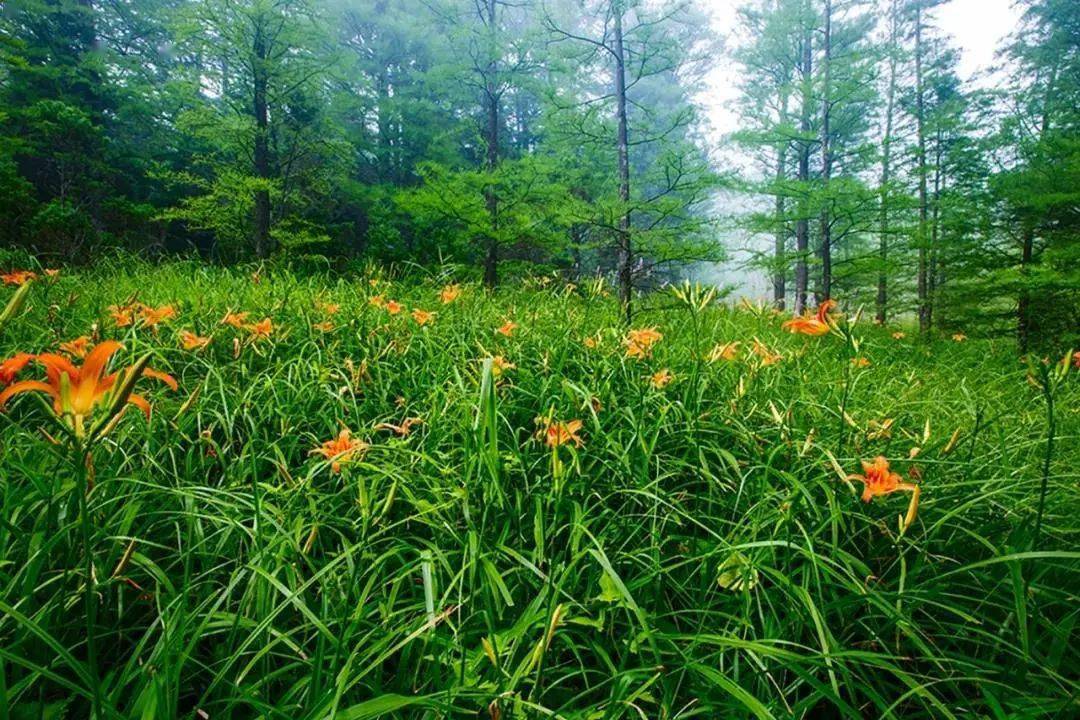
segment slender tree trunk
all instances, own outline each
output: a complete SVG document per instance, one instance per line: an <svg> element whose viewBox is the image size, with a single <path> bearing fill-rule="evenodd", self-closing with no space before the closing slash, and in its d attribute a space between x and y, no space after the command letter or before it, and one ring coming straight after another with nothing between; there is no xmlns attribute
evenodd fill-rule
<svg viewBox="0 0 1080 720"><path fill-rule="evenodd" d="M803 314L806 308L808 279L807 256L809 244L809 212L807 198L808 191L810 143L809 137L812 95L812 27L806 26L802 42L802 61L801 65L802 103L800 128L801 134L798 163L799 198L799 215L796 225L796 251L797 255L795 273L795 314Z"/></svg>
<svg viewBox="0 0 1080 720"><path fill-rule="evenodd" d="M489 288L494 288L498 280L498 198L493 185L495 172L498 164L499 134L499 103L497 79L498 66L497 59L497 51L496 0L486 0L489 41L489 57L486 75L485 92L487 103L486 149L485 168L491 180L485 192L485 202L489 217L491 232L488 237L484 267L484 283Z"/></svg>
<svg viewBox="0 0 1080 720"><path fill-rule="evenodd" d="M775 269L773 282L774 290L774 305L779 310L784 310L786 303L786 274L787 270L786 253L787 229L784 216L785 208L785 198L783 194L782 184L785 179L787 142L783 141L777 149L776 183L775 216L776 229L775 234L775 253L774 257Z"/></svg>
<svg viewBox="0 0 1080 720"><path fill-rule="evenodd" d="M883 141L882 169L880 195L879 265L877 287L876 320L883 325L887 320L887 298L889 227L889 185L891 178L891 152L897 71L897 11L896 0L890 4L890 38L889 81L887 91L886 116L886 124Z"/></svg>
<svg viewBox="0 0 1080 720"><path fill-rule="evenodd" d="M623 206L618 223L618 251L617 255L619 295L623 307L626 322L630 323L632 319L632 299L633 281L632 272L633 256L631 240L629 150L624 49L623 45L622 6L620 0L613 1L614 28L615 87L617 115L617 140L619 187L619 198Z"/></svg>
<svg viewBox="0 0 1080 720"><path fill-rule="evenodd" d="M820 256L822 268L820 295L818 299L819 303L828 300L831 296L832 277L831 240L831 227L828 192L831 175L831 139L830 134L831 108L830 85L831 57L831 17L832 5L831 0L825 0L824 11L823 60L823 86L821 147L822 159L822 178L825 195L820 218Z"/></svg>
<svg viewBox="0 0 1080 720"><path fill-rule="evenodd" d="M931 315L928 278L928 200L924 100L924 84L922 60L923 48L922 35L923 31L921 6L917 6L915 33L917 154L917 159L919 210L919 220L917 236L918 249L917 291L919 324L920 333L929 332Z"/></svg>
<svg viewBox="0 0 1080 720"><path fill-rule="evenodd" d="M934 178L933 182L930 253L928 275L928 293L929 305L927 315L928 326L933 327L935 306L937 298L938 282L937 274L938 270L940 201L942 182L942 133L939 127L935 134Z"/></svg>
<svg viewBox="0 0 1080 720"><path fill-rule="evenodd" d="M264 181L270 180L270 163L267 96L268 86L267 49L263 17L259 17L256 22L253 44L253 110L256 127L253 158L256 177ZM271 209L269 189L264 186L255 191L254 200L254 247L257 257L266 258L270 252L270 215Z"/></svg>

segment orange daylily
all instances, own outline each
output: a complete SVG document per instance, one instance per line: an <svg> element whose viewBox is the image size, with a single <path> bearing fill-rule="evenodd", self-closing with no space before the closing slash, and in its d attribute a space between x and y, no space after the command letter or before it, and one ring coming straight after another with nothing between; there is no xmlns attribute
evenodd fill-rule
<svg viewBox="0 0 1080 720"><path fill-rule="evenodd" d="M22 285L37 278L37 274L33 271L25 270L15 270L8 273L0 274L0 281L8 285Z"/></svg>
<svg viewBox="0 0 1080 720"><path fill-rule="evenodd" d="M61 351L66 354L80 359L85 357L88 351L90 341L89 337L84 335L67 342L61 343L59 347Z"/></svg>
<svg viewBox="0 0 1080 720"><path fill-rule="evenodd" d="M871 362L867 357L859 356L861 357L852 358L851 362L855 367L864 368L871 366Z"/></svg>
<svg viewBox="0 0 1080 720"><path fill-rule="evenodd" d="M380 295L375 295L369 298L369 304L375 307L381 308L385 306L386 302L382 294L378 294Z"/></svg>
<svg viewBox="0 0 1080 720"><path fill-rule="evenodd" d="M627 348L626 352L627 356L642 359L651 356L652 346L660 340L664 336L654 327L645 328L629 331L623 341Z"/></svg>
<svg viewBox="0 0 1080 720"><path fill-rule="evenodd" d="M268 317L256 323L247 326L247 330L257 339L267 339L271 337L274 329L271 319Z"/></svg>
<svg viewBox="0 0 1080 720"><path fill-rule="evenodd" d="M172 305L166 305L156 308L145 305L141 307L141 313L143 325L147 327L153 327L162 322L173 319L177 316L177 312Z"/></svg>
<svg viewBox="0 0 1080 720"><path fill-rule="evenodd" d="M140 309L140 306L137 302L124 305L111 305L108 309L114 323L118 328L130 326L134 323L136 316Z"/></svg>
<svg viewBox="0 0 1080 720"><path fill-rule="evenodd" d="M370 446L360 439L350 438L351 432L344 427L336 438L323 442L321 446L311 450L309 454L318 454L331 461L331 468L334 473L339 473L342 465L357 459L357 455L362 456Z"/></svg>
<svg viewBox="0 0 1080 720"><path fill-rule="evenodd" d="M200 336L188 330L182 330L179 335L181 344L185 350L200 350L206 348L213 339L209 337Z"/></svg>
<svg viewBox="0 0 1080 720"><path fill-rule="evenodd" d="M651 375L650 382L651 386L657 389L662 389L674 380L674 375L666 368L665 368Z"/></svg>
<svg viewBox="0 0 1080 720"><path fill-rule="evenodd" d="M113 355L123 347L119 342L108 340L100 343L90 350L82 366L77 366L63 356L49 353L40 354L34 358L46 371L46 381L28 380L14 383L0 393L0 408L14 395L29 392L41 392L51 396L56 415L67 419L78 437L83 435L85 421L100 404L108 406L118 399L115 394L120 373L105 374L106 368ZM141 366L131 365L125 372L120 391L130 393L123 401L137 406L149 417L151 407L144 398L131 392L135 379L130 374ZM160 380L175 391L179 386L171 376L143 366L140 375Z"/></svg>
<svg viewBox="0 0 1080 720"><path fill-rule="evenodd" d="M905 491L913 493L907 514L904 520L904 528L908 527L914 520L917 511L920 492L920 487L916 484L905 482L899 474L890 471L889 461L884 456L879 456L872 462L862 461L863 474L849 474L848 479L859 480L865 485L861 498L865 502L870 502L875 496L884 496L899 491Z"/></svg>
<svg viewBox="0 0 1080 720"><path fill-rule="evenodd" d="M47 268L43 271L47 277L54 278L60 275L60 269L51 268Z"/></svg>
<svg viewBox="0 0 1080 720"><path fill-rule="evenodd" d="M18 353L10 358L0 362L0 387L8 385L12 383L17 375L30 361L34 360L35 356L31 354L23 353Z"/></svg>
<svg viewBox="0 0 1080 720"><path fill-rule="evenodd" d="M410 435L412 426L424 422L420 417L408 417L403 420L401 424L397 425L387 422L380 423L376 425L376 429L386 429L390 430L400 437L406 437Z"/></svg>
<svg viewBox="0 0 1080 720"><path fill-rule="evenodd" d="M794 318L783 323L782 327L790 332L816 336L824 335L829 333L832 325L829 313L837 305L835 300L829 299L820 304L815 315L808 314Z"/></svg>
<svg viewBox="0 0 1080 720"><path fill-rule="evenodd" d="M1080 369L1080 351L1077 351L1072 354L1073 364L1075 368Z"/></svg>
<svg viewBox="0 0 1080 720"><path fill-rule="evenodd" d="M555 448L571 442L578 448L583 447L583 442L578 433L582 427L582 422L576 419L566 422L545 419L542 421L544 426L538 434L550 448Z"/></svg>
<svg viewBox="0 0 1080 720"><path fill-rule="evenodd" d="M221 322L237 329L242 329L250 313L247 312L236 312L228 311Z"/></svg>
<svg viewBox="0 0 1080 720"><path fill-rule="evenodd" d="M402 311L403 307L397 302L393 300L388 300L384 306L388 313L392 315L398 314Z"/></svg>
<svg viewBox="0 0 1080 720"><path fill-rule="evenodd" d="M715 362L720 360L731 361L737 359L740 342L736 341L726 343L718 344L713 348L705 359L710 362Z"/></svg>
<svg viewBox="0 0 1080 720"><path fill-rule="evenodd" d="M596 337L591 336L584 338L583 343L586 348L591 349L595 349L599 344L599 339Z"/></svg>
<svg viewBox="0 0 1080 720"><path fill-rule="evenodd" d="M511 337L518 326L518 324L510 320L506 320L503 325L496 329L495 332L506 337Z"/></svg>
<svg viewBox="0 0 1080 720"><path fill-rule="evenodd" d="M516 365L508 361L501 355L492 356L492 372L493 376L498 377L508 370L515 369Z"/></svg>
<svg viewBox="0 0 1080 720"><path fill-rule="evenodd" d="M892 333L892 338L898 340L902 339L906 337L906 333L899 331Z"/></svg>
<svg viewBox="0 0 1080 720"><path fill-rule="evenodd" d="M417 308L410 313L416 323L422 326L432 322L434 318L434 313Z"/></svg>
<svg viewBox="0 0 1080 720"><path fill-rule="evenodd" d="M333 332L335 330L335 326L333 322L327 320L327 321L316 322L312 324L313 329L315 329L325 333Z"/></svg>
<svg viewBox="0 0 1080 720"><path fill-rule="evenodd" d="M317 308L327 315L336 315L340 310L341 306L337 303L329 303L317 302Z"/></svg>
<svg viewBox="0 0 1080 720"><path fill-rule="evenodd" d="M459 284L450 284L442 288L439 297L442 304L448 304L453 302L460 296L461 290Z"/></svg>
<svg viewBox="0 0 1080 720"><path fill-rule="evenodd" d="M780 362L783 358L782 354L775 353L757 339L755 337L751 348L751 352L760 358L762 366L770 366Z"/></svg>
<svg viewBox="0 0 1080 720"><path fill-rule="evenodd" d="M953 341L958 342L963 342L967 340L967 336L963 333L957 333L952 336Z"/></svg>

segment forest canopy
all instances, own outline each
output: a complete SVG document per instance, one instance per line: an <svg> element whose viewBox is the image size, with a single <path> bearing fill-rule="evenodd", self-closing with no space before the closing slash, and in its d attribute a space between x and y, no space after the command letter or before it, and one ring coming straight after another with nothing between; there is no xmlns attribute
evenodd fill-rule
<svg viewBox="0 0 1080 720"><path fill-rule="evenodd" d="M960 328L1030 339L1055 338L1080 326L1080 6L1070 0L1022 0L1023 20L999 50L995 83L973 84L958 73L959 51L934 20L942 0L749 0L741 3L736 26L718 34L703 0L200 0L8 0L0 24L0 244L30 251L43 262L86 261L117 248L155 257L193 251L219 263L282 256L420 263L457 262L494 287L503 269L611 275L627 308L635 291L677 277L699 262L722 259L727 242L763 248L754 262L771 277L775 307L799 312L834 296L871 308L879 323L914 316L921 330ZM741 78L738 131L720 139L706 132L701 97L704 74L720 63L736 67ZM716 161L731 149L749 159L740 172Z"/></svg>

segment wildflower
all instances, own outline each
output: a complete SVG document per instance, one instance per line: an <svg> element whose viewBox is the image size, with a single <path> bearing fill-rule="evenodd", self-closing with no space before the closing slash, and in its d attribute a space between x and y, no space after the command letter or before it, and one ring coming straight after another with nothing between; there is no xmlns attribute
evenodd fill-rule
<svg viewBox="0 0 1080 720"><path fill-rule="evenodd" d="M906 337L906 333L899 331L892 333L892 338L896 340L898 340L902 339Z"/></svg>
<svg viewBox="0 0 1080 720"><path fill-rule="evenodd" d="M9 385L13 382L17 374L31 361L36 357L34 355L25 353L18 353L10 358L0 362L0 387Z"/></svg>
<svg viewBox="0 0 1080 720"><path fill-rule="evenodd" d="M833 300L829 299L819 305L816 315L812 316L808 314L794 318L783 323L782 327L790 332L816 336L824 335L830 332L831 324L829 313L837 303Z"/></svg>
<svg viewBox="0 0 1080 720"><path fill-rule="evenodd" d="M960 333L956 333L952 335L952 340L955 342L963 342L967 340L967 336L961 332Z"/></svg>
<svg viewBox="0 0 1080 720"><path fill-rule="evenodd" d="M432 322L434 318L434 313L417 308L410 313L416 323L422 326Z"/></svg>
<svg viewBox="0 0 1080 720"><path fill-rule="evenodd" d="M81 359L85 357L88 351L90 341L89 337L84 335L67 342L60 343L60 351L70 356Z"/></svg>
<svg viewBox="0 0 1080 720"><path fill-rule="evenodd" d="M663 336L654 326L636 330L630 330L623 341L627 348L626 352L626 356L641 359L651 356L652 346L660 340Z"/></svg>
<svg viewBox="0 0 1080 720"><path fill-rule="evenodd" d="M175 308L171 305L164 305L157 308L146 306L142 306L141 311L142 324L147 327L154 327L160 323L169 320L174 319L177 315Z"/></svg>
<svg viewBox="0 0 1080 720"><path fill-rule="evenodd" d="M242 329L246 323L249 313L247 312L233 312L229 311L224 317L221 322L237 329Z"/></svg>
<svg viewBox="0 0 1080 720"><path fill-rule="evenodd" d="M108 309L114 323L119 328L129 326L133 324L141 306L137 303L130 303L123 305L111 305Z"/></svg>
<svg viewBox="0 0 1080 720"><path fill-rule="evenodd" d="M383 295L379 294L380 295L375 295L369 298L369 304L374 307L380 308L385 307L386 303Z"/></svg>
<svg viewBox="0 0 1080 720"><path fill-rule="evenodd" d="M268 317L256 323L247 326L247 330L251 333L254 338L259 339L266 339L270 338L273 332L273 325L271 319Z"/></svg>
<svg viewBox="0 0 1080 720"><path fill-rule="evenodd" d="M506 320L503 325L496 329L495 332L506 337L511 337L518 326L518 324L510 320Z"/></svg>
<svg viewBox="0 0 1080 720"><path fill-rule="evenodd" d="M337 314L340 310L341 306L337 303L328 303L318 302L316 305L320 311L329 316Z"/></svg>
<svg viewBox="0 0 1080 720"><path fill-rule="evenodd" d="M862 461L863 474L849 474L848 479L860 480L865 485L861 498L865 502L869 502L876 496L883 496L899 491L912 492L912 497L903 525L905 529L914 521L917 510L920 490L919 485L905 482L899 474L891 472L888 460L884 456L879 456L872 462Z"/></svg>
<svg viewBox="0 0 1080 720"><path fill-rule="evenodd" d="M736 359L738 354L738 349L740 342L732 342L717 344L709 353L705 359L710 362L716 362L720 360L728 361L732 361Z"/></svg>
<svg viewBox="0 0 1080 720"><path fill-rule="evenodd" d="M106 366L114 354L123 347L118 341L104 341L89 351L82 366L77 366L63 356L47 353L36 356L35 360L45 367L47 381L28 380L13 383L0 393L0 408L14 395L29 392L43 392L53 398L54 411L58 417L66 418L78 437L84 435L84 423L98 405L111 406L114 417L118 415L123 406L130 403L140 408L149 417L151 407L144 398L132 392L137 375L161 380L174 391L179 387L171 376L146 367L145 360L130 366L126 371L117 391L119 373L105 374Z"/></svg>
<svg viewBox="0 0 1080 720"><path fill-rule="evenodd" d="M1072 354L1073 365L1076 369L1080 369L1080 351L1077 351Z"/></svg>
<svg viewBox="0 0 1080 720"><path fill-rule="evenodd" d="M442 304L449 304L457 300L461 292L459 284L449 284L442 288L439 296Z"/></svg>
<svg viewBox="0 0 1080 720"><path fill-rule="evenodd" d="M58 277L60 274L60 270L53 268L47 268L43 271L47 277L52 278Z"/></svg>
<svg viewBox="0 0 1080 720"><path fill-rule="evenodd" d="M188 330L182 330L179 336L181 344L185 350L200 350L206 348L210 343L213 338L200 336Z"/></svg>
<svg viewBox="0 0 1080 720"><path fill-rule="evenodd" d="M662 389L674 380L674 375L666 368L665 368L651 375L650 383L653 388Z"/></svg>
<svg viewBox="0 0 1080 720"><path fill-rule="evenodd" d="M22 285L37 278L37 273L27 270L15 270L8 273L0 274L0 280L7 285Z"/></svg>
<svg viewBox="0 0 1080 720"><path fill-rule="evenodd" d="M364 441L350 437L351 433L348 429L344 427L336 438L323 442L321 446L311 450L309 454L318 454L331 461L331 468L334 473L339 473L343 464L360 459L370 446Z"/></svg>
<svg viewBox="0 0 1080 720"><path fill-rule="evenodd" d="M386 310L390 315L394 315L398 314L402 311L403 307L397 302L393 300L388 300L384 306Z"/></svg>
<svg viewBox="0 0 1080 720"><path fill-rule="evenodd" d="M423 423L422 419L418 417L406 417L399 426L386 422L377 424L375 429L385 429L390 430L396 435L400 437L406 437L410 435L412 426Z"/></svg>
<svg viewBox="0 0 1080 720"><path fill-rule="evenodd" d="M599 344L599 339L596 337L591 336L584 338L583 343L586 348L591 349L595 349Z"/></svg>
<svg viewBox="0 0 1080 720"><path fill-rule="evenodd" d="M583 447L583 441L578 435L583 423L579 420L572 420L567 422L555 421L546 418L541 420L543 426L538 434L550 448L555 448L571 442L578 448Z"/></svg>
<svg viewBox="0 0 1080 720"><path fill-rule="evenodd" d="M313 329L318 330L324 333L329 333L335 331L335 326L333 322L328 320L326 321L317 322L312 324Z"/></svg>
<svg viewBox="0 0 1080 720"><path fill-rule="evenodd" d="M871 362L868 358L861 356L851 359L851 364L859 368L865 368L871 366Z"/></svg>
<svg viewBox="0 0 1080 720"><path fill-rule="evenodd" d="M492 372L493 376L498 377L502 375L506 371L511 370L516 368L516 365L508 361L501 355L492 356Z"/></svg>
<svg viewBox="0 0 1080 720"><path fill-rule="evenodd" d="M770 366L780 362L783 358L781 354L775 353L757 339L755 337L751 350L752 353L761 359L762 366Z"/></svg>

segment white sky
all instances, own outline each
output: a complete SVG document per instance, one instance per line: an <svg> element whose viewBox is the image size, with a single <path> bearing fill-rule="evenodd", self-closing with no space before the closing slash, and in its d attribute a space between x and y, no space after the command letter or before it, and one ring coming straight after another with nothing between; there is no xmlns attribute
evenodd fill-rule
<svg viewBox="0 0 1080 720"><path fill-rule="evenodd" d="M1020 18L1020 11L1013 6L1013 0L952 0L933 11L932 22L953 38L953 43L961 50L960 73L962 78L968 79L993 65L995 51L1005 36L1013 30ZM728 105L737 98L737 70L725 58L709 73L706 90L701 99L707 108L712 131L718 136L736 130L737 118ZM720 35L729 36L736 22L736 9L744 0L699 0L711 10L713 27Z"/></svg>

